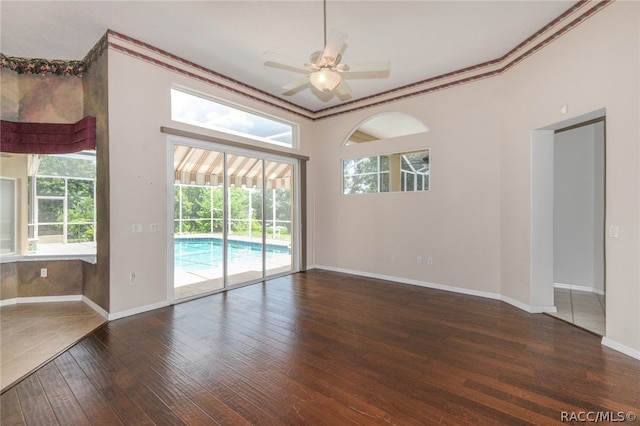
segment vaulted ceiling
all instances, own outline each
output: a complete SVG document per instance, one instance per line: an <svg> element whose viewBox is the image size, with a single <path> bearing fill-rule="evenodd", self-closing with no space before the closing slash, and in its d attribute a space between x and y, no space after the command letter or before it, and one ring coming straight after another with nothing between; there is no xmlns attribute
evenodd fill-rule
<svg viewBox="0 0 640 426"><path fill-rule="evenodd" d="M343 62L391 61L391 70L387 78L347 79L352 91L351 99L341 99L333 94L322 94L308 88L290 96L283 96L280 87L302 76L292 71L264 66L263 53L270 51L305 60L314 52L323 48L323 4L322 0L248 1L0 1L0 51L7 56L76 60L82 59L108 29L121 33L256 88L311 111L320 111L345 102L368 97L502 57L579 2L542 0L534 1L391 1L327 0L326 28L348 33Z"/></svg>

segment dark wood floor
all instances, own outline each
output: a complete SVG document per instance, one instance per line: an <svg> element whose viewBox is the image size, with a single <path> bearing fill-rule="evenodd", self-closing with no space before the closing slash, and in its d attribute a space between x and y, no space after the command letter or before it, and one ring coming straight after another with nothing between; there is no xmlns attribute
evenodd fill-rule
<svg viewBox="0 0 640 426"><path fill-rule="evenodd" d="M546 315L531 315L502 302L323 271L310 271L110 322L0 396L2 426L17 424L41 425L190 424L260 425L297 424L313 425L546 424L561 423L562 412L617 411L640 413L640 362L601 345L600 338Z"/></svg>

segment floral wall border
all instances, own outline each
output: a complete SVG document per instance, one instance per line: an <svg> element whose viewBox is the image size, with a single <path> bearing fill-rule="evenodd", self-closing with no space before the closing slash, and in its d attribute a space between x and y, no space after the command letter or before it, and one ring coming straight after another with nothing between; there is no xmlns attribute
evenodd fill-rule
<svg viewBox="0 0 640 426"><path fill-rule="evenodd" d="M0 68L6 68L19 74L38 75L44 76L47 75L83 77L84 73L108 46L106 33L93 47L82 60L50 60L39 58L28 58L8 56L0 52Z"/></svg>
<svg viewBox="0 0 640 426"><path fill-rule="evenodd" d="M41 75L74 76L82 77L84 70L84 61L49 60L36 58L26 58L6 56L0 52L0 68L6 68L21 74Z"/></svg>

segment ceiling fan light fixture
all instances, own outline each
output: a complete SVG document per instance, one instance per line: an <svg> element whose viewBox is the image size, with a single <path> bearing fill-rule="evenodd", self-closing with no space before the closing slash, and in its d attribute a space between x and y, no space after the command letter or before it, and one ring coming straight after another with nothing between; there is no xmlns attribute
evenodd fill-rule
<svg viewBox="0 0 640 426"><path fill-rule="evenodd" d="M336 88L340 83L342 79L339 73L330 69L325 68L318 71L314 72L309 75L309 80L312 85L319 90L324 93L329 92Z"/></svg>

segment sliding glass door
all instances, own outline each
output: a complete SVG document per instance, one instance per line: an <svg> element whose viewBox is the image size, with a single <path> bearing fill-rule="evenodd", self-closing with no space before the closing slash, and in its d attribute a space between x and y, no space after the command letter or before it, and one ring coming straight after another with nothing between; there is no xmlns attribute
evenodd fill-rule
<svg viewBox="0 0 640 426"><path fill-rule="evenodd" d="M294 225L294 199L293 194L294 168L292 164L274 161L265 161L266 190L264 196L264 209L265 239L267 246L265 262L265 269L267 274L275 274L291 270L293 266L292 248Z"/></svg>
<svg viewBox="0 0 640 426"><path fill-rule="evenodd" d="M226 288L259 281L267 277L292 271L295 266L294 258L296 228L295 213L295 162L270 158L260 153L231 151L220 147L215 150L198 145L173 144L174 203L173 274L174 299L183 299L217 291Z"/></svg>
<svg viewBox="0 0 640 426"><path fill-rule="evenodd" d="M264 248L264 228L256 211L260 206L263 195L263 159L233 154L227 154L227 175L229 179L228 192L228 216L226 239L226 248L227 282L230 286L260 279L264 276L263 254Z"/></svg>
<svg viewBox="0 0 640 426"><path fill-rule="evenodd" d="M174 264L174 297L178 299L197 295L224 288L223 238L224 220L224 152L179 145L174 145L174 237L173 242Z"/></svg>

